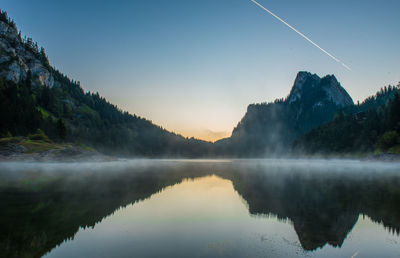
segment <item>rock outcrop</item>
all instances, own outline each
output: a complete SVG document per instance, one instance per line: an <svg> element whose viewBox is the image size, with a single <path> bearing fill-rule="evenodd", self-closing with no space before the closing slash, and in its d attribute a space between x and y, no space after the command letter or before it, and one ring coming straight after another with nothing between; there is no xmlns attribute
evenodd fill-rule
<svg viewBox="0 0 400 258"><path fill-rule="evenodd" d="M37 85L52 87L54 86L54 78L51 72L51 67L45 53L43 48L39 50L38 46L29 38L26 40L21 38L21 35L16 28L3 21L0 21L0 77L4 78L9 81L13 81L15 83L25 80L28 75L28 71L31 71L33 83Z"/></svg>
<svg viewBox="0 0 400 258"><path fill-rule="evenodd" d="M312 74L308 72L300 71L297 75L293 86L287 100L288 103L291 104L297 101L302 101L305 95L312 94L312 91L321 91L325 94L321 94L320 98L314 98L315 103L314 105L322 106L323 101L331 101L337 105L343 107L351 105L355 105L352 99L345 89L339 83L334 75L328 75L322 78L315 74Z"/></svg>

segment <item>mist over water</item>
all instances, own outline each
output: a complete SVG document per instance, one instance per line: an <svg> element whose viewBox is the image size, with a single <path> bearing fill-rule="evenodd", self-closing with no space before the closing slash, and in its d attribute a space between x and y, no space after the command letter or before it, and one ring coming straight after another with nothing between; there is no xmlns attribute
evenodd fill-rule
<svg viewBox="0 0 400 258"><path fill-rule="evenodd" d="M285 257L308 256L324 257L351 256L358 252L364 256L398 257L400 253L399 239L400 219L398 208L400 204L400 184L399 163L332 159L253 159L209 160L132 159L107 162L62 163L0 163L0 237L0 252L8 257L38 257L46 254L50 257L133 257L227 257Z"/></svg>
<svg viewBox="0 0 400 258"><path fill-rule="evenodd" d="M322 172L327 170L350 174L353 173L377 173L384 172L385 174L400 171L400 162L366 161L347 159L302 159L290 158L286 159L278 158L267 158L265 159L121 159L116 161L72 162L63 163L59 162L0 162L0 173L4 175L11 172L10 176L16 176L15 172L22 173L30 171L54 173L81 173L90 172L105 173L109 172L116 173L129 169L133 172L140 169L164 166L169 167L180 167L194 163L209 166L221 164L230 164L243 166L258 167L268 169L278 169L294 171ZM269 170L264 171L269 173Z"/></svg>

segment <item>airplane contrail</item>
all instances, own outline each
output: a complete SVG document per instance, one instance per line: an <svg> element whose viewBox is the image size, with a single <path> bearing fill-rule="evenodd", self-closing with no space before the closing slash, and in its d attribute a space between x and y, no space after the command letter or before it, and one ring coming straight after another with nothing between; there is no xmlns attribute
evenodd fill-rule
<svg viewBox="0 0 400 258"><path fill-rule="evenodd" d="M343 66L350 71L351 71L350 67L348 66L340 60L325 50L302 33L292 26L286 22L278 16L263 6L255 0L250 0L254 3L270 14L283 23L291 29L297 33L312 44L330 57L334 60L339 63Z"/></svg>

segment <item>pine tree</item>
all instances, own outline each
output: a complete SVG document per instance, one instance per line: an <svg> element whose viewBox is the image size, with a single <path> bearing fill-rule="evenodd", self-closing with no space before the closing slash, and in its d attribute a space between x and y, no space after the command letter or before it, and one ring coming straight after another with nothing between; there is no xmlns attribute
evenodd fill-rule
<svg viewBox="0 0 400 258"><path fill-rule="evenodd" d="M58 137L63 140L65 140L67 135L67 129L65 124L62 118L59 118L57 122L56 129L57 129Z"/></svg>

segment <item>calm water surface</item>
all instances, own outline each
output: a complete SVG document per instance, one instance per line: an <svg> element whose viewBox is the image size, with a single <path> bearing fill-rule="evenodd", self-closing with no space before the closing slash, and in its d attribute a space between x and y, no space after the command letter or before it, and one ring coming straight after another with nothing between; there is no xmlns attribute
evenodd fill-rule
<svg viewBox="0 0 400 258"><path fill-rule="evenodd" d="M400 257L400 164L335 160L129 160L116 162L68 164L0 163L0 257L236 257Z"/></svg>

